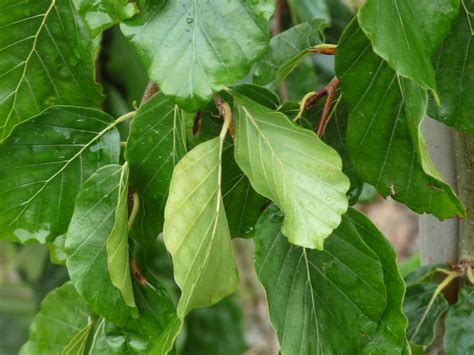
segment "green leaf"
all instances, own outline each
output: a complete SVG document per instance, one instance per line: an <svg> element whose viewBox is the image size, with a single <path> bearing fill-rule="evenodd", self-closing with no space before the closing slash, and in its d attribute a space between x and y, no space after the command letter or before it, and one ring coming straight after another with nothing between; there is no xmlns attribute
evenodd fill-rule
<svg viewBox="0 0 474 355"><path fill-rule="evenodd" d="M57 236L66 232L73 210L75 196L83 183L95 170L104 165L118 162L120 150L119 136L109 115L92 109L69 107L52 107L18 127L7 140L0 145L0 211L0 234L2 238L20 242L28 242L35 241L43 243L47 240L51 241Z"/></svg>
<svg viewBox="0 0 474 355"><path fill-rule="evenodd" d="M244 338L244 328L242 312L238 305L232 297L227 297L212 307L193 310L186 319L186 341L182 353L184 355L218 355L222 354L231 355L240 355L244 354L247 348Z"/></svg>
<svg viewBox="0 0 474 355"><path fill-rule="evenodd" d="M403 78L393 71L384 60L372 52L370 42L354 20L341 39L336 57L336 70L341 83L342 93L350 111L346 140L352 161L361 178L371 184L384 196L388 195L419 213L431 213L442 219L456 215L465 216L464 208L451 187L445 183L429 157L420 132L420 124L425 115L427 101L426 93L413 82Z"/></svg>
<svg viewBox="0 0 474 355"><path fill-rule="evenodd" d="M330 20L330 14L328 4L326 0L289 0L288 3L293 17L295 17L294 22L304 22L309 21L316 18L321 19Z"/></svg>
<svg viewBox="0 0 474 355"><path fill-rule="evenodd" d="M289 244L281 232L282 214L274 207L269 207L257 224L255 238L255 265L258 277L265 289L272 323L276 330L281 347L282 354L308 354L331 353L351 354L382 353L401 353L406 344L405 335L406 320L400 310L405 287L397 270L394 250L367 218L355 210L349 209L338 229L327 240L323 251L306 249Z"/></svg>
<svg viewBox="0 0 474 355"><path fill-rule="evenodd" d="M268 204L268 200L256 192L251 185L249 180L241 170L235 161L233 145L229 145L224 148L223 155L222 169L223 173L222 182L222 188L223 200L227 216L230 232L232 237L240 237L247 238L252 236L255 224L263 210L266 204Z"/></svg>
<svg viewBox="0 0 474 355"><path fill-rule="evenodd" d="M420 0L416 1L406 0L394 0L388 1L368 0L358 13L358 20L363 31L372 43L375 53L387 61L391 68L395 70L397 74L413 80L423 88L436 91L435 73L431 61L432 55L449 31L452 22L458 13L459 0Z"/></svg>
<svg viewBox="0 0 474 355"><path fill-rule="evenodd" d="M73 0L74 5L79 13L84 19L88 26L93 36L97 36L104 30L121 21L129 18L136 14L138 10L136 3L129 3L128 0Z"/></svg>
<svg viewBox="0 0 474 355"><path fill-rule="evenodd" d="M326 21L319 19L297 25L279 34L271 39L270 44L262 58L255 65L253 78L256 84L266 84L272 82L273 87L277 87L295 68L304 58L309 53L308 50L316 45L323 43L324 39L322 32L327 25Z"/></svg>
<svg viewBox="0 0 474 355"><path fill-rule="evenodd" d="M118 199L115 208L114 224L106 242L107 260L108 270L112 284L119 289L126 304L130 307L136 307L133 293L129 262L128 233L128 185L129 169L127 163L121 169L120 177L118 183Z"/></svg>
<svg viewBox="0 0 474 355"><path fill-rule="evenodd" d="M139 193L141 202L139 214L133 227L135 231L147 239L155 238L162 230L164 207L174 167L186 152L185 124L182 110L169 99L165 97L162 93L158 93L140 107L131 123L131 127L125 155L130 167L130 184Z"/></svg>
<svg viewBox="0 0 474 355"><path fill-rule="evenodd" d="M181 320L193 308L210 306L235 291L238 285L238 276L231 245L230 234L221 195L222 184L221 167L224 136L227 128L225 126L220 136L199 145L186 154L174 169L168 198L165 210L164 237L165 244L173 259L175 279L182 291L177 312Z"/></svg>
<svg viewBox="0 0 474 355"><path fill-rule="evenodd" d="M235 159L257 192L275 202L285 212L285 220L283 224L283 231L291 243L312 248L322 249L324 239L339 225L342 214L346 211L348 203L345 193L349 187L349 180L341 173L342 163L340 157L333 149L326 145L312 132L302 128L291 122L282 113L268 109L237 94L234 99L235 139Z"/></svg>
<svg viewBox="0 0 474 355"><path fill-rule="evenodd" d="M84 346L91 328L92 319L90 317L89 309L86 303L77 293L71 282L67 282L62 286L49 293L42 303L41 308L31 324L29 332L29 340L21 349L20 354L61 354L66 348L71 349L78 349Z"/></svg>
<svg viewBox="0 0 474 355"><path fill-rule="evenodd" d="M470 354L474 353L474 339L472 335L474 334L474 288L468 286L461 289L458 302L449 308L446 316L445 323L444 348L446 355L455 355Z"/></svg>
<svg viewBox="0 0 474 355"><path fill-rule="evenodd" d="M474 46L471 45L474 33L473 25L474 1L470 0L463 0L458 18L455 20L451 30L434 59L434 65L436 69L436 76L438 88L438 93L441 104L441 107L433 100L430 101L428 115L456 129L469 133L474 134L474 121L472 118L474 114L474 96L472 88L474 87Z"/></svg>
<svg viewBox="0 0 474 355"><path fill-rule="evenodd" d="M102 102L101 89L94 81L95 73L94 60L95 46L69 1L41 0L30 2L20 2L12 0L3 0L1 6L0 33L0 46L2 53L0 64L1 87L0 104L0 141L6 138L11 132L14 126L37 114L47 107L60 104L96 107Z"/></svg>
<svg viewBox="0 0 474 355"><path fill-rule="evenodd" d="M84 184L77 197L72 218L66 236L66 251L68 255L66 263L70 277L79 294L90 304L92 309L102 316L118 325L124 325L131 314L132 309L126 305L118 288L114 286L110 278L108 270L107 241L114 228L116 209L119 202L119 196L123 167L119 165L108 165L97 170Z"/></svg>
<svg viewBox="0 0 474 355"><path fill-rule="evenodd" d="M403 312L407 316L409 323L407 331L407 336L410 342L417 344L426 346L434 342L436 325L442 315L449 307L448 303L442 294L437 297L432 306L428 310L428 306L437 286L436 282L427 282L413 285L407 287L403 308Z"/></svg>
<svg viewBox="0 0 474 355"><path fill-rule="evenodd" d="M122 30L137 50L147 67L151 78L157 82L164 93L172 98L182 107L190 112L196 111L210 100L214 93L244 77L250 69L250 65L262 54L268 44L268 20L273 12L274 1L268 0L259 1L237 0L230 0L223 5L221 1L217 0L206 2L190 2L185 0L157 3L148 2L148 6L132 19L124 22L121 26Z"/></svg>

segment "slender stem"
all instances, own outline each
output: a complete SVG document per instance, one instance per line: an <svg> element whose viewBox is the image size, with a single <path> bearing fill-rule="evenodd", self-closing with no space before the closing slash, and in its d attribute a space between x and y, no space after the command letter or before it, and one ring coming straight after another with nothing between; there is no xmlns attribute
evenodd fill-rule
<svg viewBox="0 0 474 355"><path fill-rule="evenodd" d="M335 55L336 53L337 45L331 44L321 44L309 49L308 50L309 53L313 53L327 55Z"/></svg>
<svg viewBox="0 0 474 355"><path fill-rule="evenodd" d="M220 134L220 139L222 140L224 139L227 132L228 131L232 139L234 138L234 132L232 122L232 112L230 107L228 103L223 100L221 96L215 96L214 100L217 107L220 115L224 121Z"/></svg>
<svg viewBox="0 0 474 355"><path fill-rule="evenodd" d="M137 192L134 192L133 195L133 199L132 210L129 217L128 222L128 230L130 231L132 227L138 213L140 201L139 196Z"/></svg>
<svg viewBox="0 0 474 355"><path fill-rule="evenodd" d="M114 126L127 120L133 118L136 113L136 111L131 111L117 118L114 122Z"/></svg>
<svg viewBox="0 0 474 355"><path fill-rule="evenodd" d="M317 134L320 138L324 134L325 128L327 124L329 117L330 110L333 102L336 90L339 84L339 81L337 77L334 77L331 81L326 87L327 94L327 98L323 108L323 110L317 131Z"/></svg>

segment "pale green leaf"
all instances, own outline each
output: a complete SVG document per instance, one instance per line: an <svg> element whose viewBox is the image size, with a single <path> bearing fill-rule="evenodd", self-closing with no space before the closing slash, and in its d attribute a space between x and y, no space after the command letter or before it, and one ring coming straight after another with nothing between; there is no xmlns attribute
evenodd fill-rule
<svg viewBox="0 0 474 355"><path fill-rule="evenodd" d="M328 0L288 0L288 4L290 8L292 16L294 18L294 22L299 23L309 21L316 18L321 19L330 20L330 13L328 4Z"/></svg>
<svg viewBox="0 0 474 355"><path fill-rule="evenodd" d="M52 107L15 129L11 136L0 145L0 238L23 242L37 241L43 243L47 240L51 241L56 237L66 232L73 210L75 196L83 183L95 170L104 165L118 162L120 150L119 135L110 116L97 110L71 107Z"/></svg>
<svg viewBox="0 0 474 355"><path fill-rule="evenodd" d="M222 182L221 170L223 143L225 131L220 136L199 145L186 154L174 170L165 211L164 238L165 244L173 259L174 273L176 281L182 291L177 313L181 320L193 308L210 306L235 291L238 285L238 276L233 254L230 238L230 234L224 209L221 192Z"/></svg>
<svg viewBox="0 0 474 355"><path fill-rule="evenodd" d="M79 14L83 17L89 28L93 36L99 35L102 31L123 20L130 18L138 12L138 9L136 4L127 0L72 0Z"/></svg>
<svg viewBox="0 0 474 355"><path fill-rule="evenodd" d="M272 38L269 45L262 58L255 64L253 78L256 84L267 84L271 82L274 87L277 87L301 62L309 53L308 49L324 42L324 39L322 31L327 27L327 23L321 19L316 19L311 21L294 26Z"/></svg>
<svg viewBox="0 0 474 355"><path fill-rule="evenodd" d="M444 349L446 355L462 355L474 353L474 287L465 286L459 293L459 299L457 303L449 308L445 321Z"/></svg>
<svg viewBox="0 0 474 355"><path fill-rule="evenodd" d="M426 91L417 86L414 82L401 77L381 58L372 51L370 42L358 25L354 20L341 39L336 56L336 69L341 85L343 97L350 111L346 140L351 159L358 173L363 180L371 184L384 196L390 195L394 199L405 204L418 213L431 213L440 218L447 218L456 215L463 216L465 212L463 206L450 186L444 182L429 156L420 132L420 126L426 112L427 100Z"/></svg>
<svg viewBox="0 0 474 355"><path fill-rule="evenodd" d="M438 93L441 104L441 107L432 99L429 106L429 116L438 120L456 129L469 133L474 134L474 69L474 47L472 44L474 33L474 0L463 0L458 18L455 20L451 30L434 59L434 65L436 69L436 76L438 88Z"/></svg>
<svg viewBox="0 0 474 355"><path fill-rule="evenodd" d="M87 180L77 196L73 215L66 236L66 251L68 255L66 263L70 277L79 294L89 303L94 311L118 325L124 325L131 315L132 308L128 307L124 301L121 292L113 285L109 275L106 245L109 237L114 227L116 207L119 201L119 190L121 177L123 169L121 165L108 165L98 170Z"/></svg>
<svg viewBox="0 0 474 355"><path fill-rule="evenodd" d="M130 307L136 307L133 293L129 262L128 233L128 185L129 169L127 163L122 168L118 184L118 196L117 205L114 206L115 210L114 224L106 242L107 260L108 270L112 283L119 289L126 304Z"/></svg>
<svg viewBox="0 0 474 355"><path fill-rule="evenodd" d="M274 1L270 0L257 1L249 0L230 0L224 4L218 0L204 2L179 0L156 3L148 2L147 6L136 16L120 25L122 30L137 50L147 67L151 78L157 82L164 93L172 98L186 110L196 111L211 99L214 93L242 78L247 74L251 65L264 51L269 40L268 20L273 11Z"/></svg>
<svg viewBox="0 0 474 355"><path fill-rule="evenodd" d="M458 12L459 0L368 0L358 13L358 20L362 29L373 44L375 53L387 61L397 74L412 79L423 88L427 89L436 90L435 74L431 60L432 55L449 31L451 24Z"/></svg>
<svg viewBox="0 0 474 355"><path fill-rule="evenodd" d="M95 46L74 9L70 0L44 0L28 1L2 0L0 7L0 47L2 59L0 65L0 141L6 138L11 132L14 126L37 114L49 106L61 104L95 107L102 101L101 90L94 80L95 74L94 60Z"/></svg>
<svg viewBox="0 0 474 355"><path fill-rule="evenodd" d="M344 216L340 225L327 240L323 251L306 249L289 244L281 231L282 213L273 206L265 211L257 224L255 236L255 265L258 277L265 289L271 321L276 331L283 355L309 354L401 354L406 345L405 333L406 319L400 310L404 292L404 285L397 269L395 252L390 245L371 223L362 214L351 208Z"/></svg>
<svg viewBox="0 0 474 355"><path fill-rule="evenodd" d="M340 224L342 214L346 211L348 204L345 194L349 187L349 179L341 172L342 162L337 153L318 138L315 133L300 127L288 120L284 114L266 108L239 95L234 97L235 143L235 159L257 192L275 202L285 213L283 231L291 243L311 248L323 249L323 240Z"/></svg>
<svg viewBox="0 0 474 355"><path fill-rule="evenodd" d="M34 355L41 354L61 354L66 347L70 349L75 346L81 349L91 328L90 326L92 321L90 317L89 309L85 301L78 295L71 282L68 282L51 292L43 301L39 312L35 317L30 327L29 334L29 340L21 349L20 354L30 354Z"/></svg>

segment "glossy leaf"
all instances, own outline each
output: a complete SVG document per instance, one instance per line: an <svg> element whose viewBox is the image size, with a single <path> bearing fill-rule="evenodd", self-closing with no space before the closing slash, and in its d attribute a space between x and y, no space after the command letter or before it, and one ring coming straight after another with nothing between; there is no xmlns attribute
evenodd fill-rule
<svg viewBox="0 0 474 355"><path fill-rule="evenodd" d="M472 335L474 334L474 288L468 286L461 289L458 302L449 308L445 320L444 350L446 355L455 355L470 354L474 352L474 339Z"/></svg>
<svg viewBox="0 0 474 355"><path fill-rule="evenodd" d="M217 0L206 2L191 2L184 0L161 3L150 3L137 16L121 25L122 30L140 54L148 68L150 77L157 82L164 93L174 99L187 111L195 111L211 100L213 94L246 75L252 63L262 54L268 42L268 20L273 11L274 2L269 0L260 1L232 0L223 4Z"/></svg>
<svg viewBox="0 0 474 355"><path fill-rule="evenodd" d="M79 14L83 17L89 28L93 36L97 36L104 30L121 21L129 18L136 14L138 10L136 3L129 3L128 0L72 0Z"/></svg>
<svg viewBox="0 0 474 355"><path fill-rule="evenodd" d="M182 291L177 312L181 320L192 308L210 306L235 291L238 285L238 276L233 254L230 238L230 234L222 200L222 175L221 171L223 144L225 132L225 127L220 136L199 145L186 154L173 171L169 195L165 209L164 238L165 244L173 259L174 273L176 281Z"/></svg>
<svg viewBox="0 0 474 355"><path fill-rule="evenodd" d="M130 267L128 241L128 192L129 188L128 184L129 170L127 163L122 168L120 174L119 179L116 183L118 187L117 205L112 207L115 209L113 227L106 241L106 247L108 271L112 284L119 289L126 304L130 307L135 307L135 303L130 272Z"/></svg>
<svg viewBox="0 0 474 355"><path fill-rule="evenodd" d="M443 219L456 215L465 216L464 208L452 189L444 181L430 159L420 132L420 124L425 115L427 101L426 92L412 82L397 75L382 58L372 52L370 42L354 20L340 41L336 58L336 70L341 83L343 97L347 103L350 111L346 140L352 161L362 179L373 185L384 197L388 195L419 213L427 212Z"/></svg>
<svg viewBox="0 0 474 355"><path fill-rule="evenodd" d="M121 165L108 165L96 171L84 184L77 197L72 218L66 236L66 251L68 255L66 263L70 277L79 294L89 303L94 311L118 325L124 325L131 314L132 309L126 305L118 288L113 285L108 270L108 259L106 247L107 241L112 232L115 222L115 214L119 199L119 192L121 177L123 169Z"/></svg>
<svg viewBox="0 0 474 355"><path fill-rule="evenodd" d="M362 29L370 40L376 53L388 62L398 75L414 80L417 84L426 89L436 90L435 74L431 60L431 56L447 34L454 19L458 12L459 0L420 0L416 1L406 0L394 0L388 1L368 0L358 13L358 19Z"/></svg>
<svg viewBox="0 0 474 355"><path fill-rule="evenodd" d="M436 77L438 88L438 93L441 104L441 107L433 100L431 100L428 113L432 117L456 129L469 133L474 134L474 121L472 118L474 114L474 72L472 68L474 64L474 47L471 43L474 35L474 22L472 17L474 12L474 1L470 0L463 0L459 15L454 22L450 32L446 38L434 59L434 65L436 69Z"/></svg>
<svg viewBox="0 0 474 355"><path fill-rule="evenodd" d="M145 103L138 111L132 122L125 155L130 167L130 178L131 186L139 193L141 202L139 214L133 229L146 238L151 235L155 237L161 232L162 227L164 207L173 170L176 165L186 152L185 124L182 110L162 94L158 93Z"/></svg>
<svg viewBox="0 0 474 355"><path fill-rule="evenodd" d="M285 213L285 220L283 224L283 231L292 244L313 248L322 249L324 239L339 225L342 214L346 211L348 203L345 193L349 187L349 180L341 173L342 163L340 157L333 149L326 145L312 132L296 125L286 118L282 113L268 109L239 95L234 97L235 143L235 159L257 192L275 202Z"/></svg>
<svg viewBox="0 0 474 355"><path fill-rule="evenodd" d="M312 354L335 353L359 354L374 353L401 353L406 344L405 335L406 320L400 310L404 291L403 283L396 267L395 254L390 245L369 221L357 211L350 209L344 217L341 224L326 242L324 251L306 249L289 244L281 231L282 214L274 207L270 207L262 216L257 225L255 237L255 265L258 277L265 288L271 321L276 330L279 340L282 354Z"/></svg>
<svg viewBox="0 0 474 355"><path fill-rule="evenodd" d="M275 88L287 77L304 58L309 53L308 50L316 45L323 43L324 39L322 32L327 25L326 21L319 19L297 25L279 34L271 39L270 44L262 58L255 64L253 77L256 84L266 84L271 82Z"/></svg>
<svg viewBox="0 0 474 355"><path fill-rule="evenodd" d="M20 354L61 354L66 347L71 348L81 348L84 344L91 329L92 320L90 317L89 309L85 301L78 295L71 282L67 282L62 286L49 293L47 297L42 302L40 311L35 317L30 327L28 342L21 349Z"/></svg>
<svg viewBox="0 0 474 355"><path fill-rule="evenodd" d="M100 87L94 81L95 73L94 64L95 46L69 0L39 0L31 2L23 1L5 0L1 2L0 30L0 44L2 60L0 62L0 141L6 138L11 132L14 126L37 114L49 106L63 104L94 107L98 106L102 100Z"/></svg>
<svg viewBox="0 0 474 355"><path fill-rule="evenodd" d="M110 116L97 110L71 107L52 107L17 128L9 138L0 145L0 211L0 237L24 243L34 241L43 243L47 240L51 241L59 235L65 233L73 211L75 197L84 181L99 167L118 162L120 149L119 135Z"/></svg>
<svg viewBox="0 0 474 355"><path fill-rule="evenodd" d="M428 309L428 305L438 284L432 282L421 283L407 287L404 303L403 310L408 319L409 323L407 331L407 336L410 342L421 345L429 345L434 341L436 325L440 318L447 309L449 305L443 295L439 295L434 302L432 306Z"/></svg>
<svg viewBox="0 0 474 355"><path fill-rule="evenodd" d="M251 185L249 180L241 170L235 161L234 156L234 150L232 145L224 147L223 156L222 169L223 173L222 182L222 188L223 200L227 216L230 232L232 237L240 237L247 238L252 236L255 224L264 208L268 203L268 200L256 192Z"/></svg>

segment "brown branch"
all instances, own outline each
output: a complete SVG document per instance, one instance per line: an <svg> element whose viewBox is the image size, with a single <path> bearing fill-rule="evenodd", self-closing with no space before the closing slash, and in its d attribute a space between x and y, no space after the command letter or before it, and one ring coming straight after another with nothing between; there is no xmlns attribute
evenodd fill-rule
<svg viewBox="0 0 474 355"><path fill-rule="evenodd" d="M335 55L336 53L336 49L335 47L333 48L312 48L307 51L310 53L320 54L327 55Z"/></svg>
<svg viewBox="0 0 474 355"><path fill-rule="evenodd" d="M192 131L194 136L198 136L200 132L202 121L202 116L200 111L196 112L193 126Z"/></svg>
<svg viewBox="0 0 474 355"><path fill-rule="evenodd" d="M274 15L273 16L272 37L276 36L277 35L282 32L282 16L284 11L285 5L285 1L283 0L276 0L275 7ZM282 82L279 87L278 90L279 94L283 101L287 101L288 99L288 91L286 86L284 82Z"/></svg>
<svg viewBox="0 0 474 355"><path fill-rule="evenodd" d="M221 96L217 95L214 97L214 101L219 113L220 117L224 120L226 115L232 115L232 113L230 112L226 112L224 105L225 102ZM231 138L234 139L234 127L233 120L231 120L229 125L228 132Z"/></svg>
<svg viewBox="0 0 474 355"><path fill-rule="evenodd" d="M140 107L141 106L157 92L159 88L158 87L156 83L154 81L150 80L147 85L146 87L140 103Z"/></svg>
<svg viewBox="0 0 474 355"><path fill-rule="evenodd" d="M317 135L321 138L324 133L329 117L330 110L333 102L336 90L339 84L339 78L335 77L321 90L324 90L327 96L327 98L323 108L323 111L319 123L317 130Z"/></svg>

